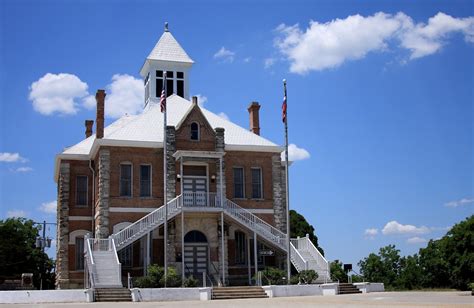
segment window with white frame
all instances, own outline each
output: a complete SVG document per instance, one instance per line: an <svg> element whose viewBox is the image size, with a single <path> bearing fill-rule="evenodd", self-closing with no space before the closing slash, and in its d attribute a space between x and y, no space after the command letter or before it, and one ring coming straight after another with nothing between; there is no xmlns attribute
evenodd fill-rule
<svg viewBox="0 0 474 308"><path fill-rule="evenodd" d="M261 168L253 167L255 168L251 168L252 182L252 198L255 199L261 199L263 198L262 185L262 170Z"/></svg>
<svg viewBox="0 0 474 308"><path fill-rule="evenodd" d="M190 139L196 141L198 141L200 137L200 127L198 123L194 122L192 122L190 126Z"/></svg>
<svg viewBox="0 0 474 308"><path fill-rule="evenodd" d="M84 238L82 237L76 237L75 242L75 266L76 270L84 270Z"/></svg>
<svg viewBox="0 0 474 308"><path fill-rule="evenodd" d="M184 72L166 71L166 77L167 81L166 85L167 89L167 97L175 93L180 96L184 98ZM161 93L163 89L164 71L160 70L156 70L156 97L161 97Z"/></svg>
<svg viewBox="0 0 474 308"><path fill-rule="evenodd" d="M86 176L82 176L82 175L76 177L76 205L79 206L87 206L88 204L88 177Z"/></svg>
<svg viewBox="0 0 474 308"><path fill-rule="evenodd" d="M120 166L120 196L125 197L131 197L132 195L132 165L128 163L122 163Z"/></svg>
<svg viewBox="0 0 474 308"><path fill-rule="evenodd" d="M140 165L140 196L143 197L151 197L151 186L152 188L151 182L151 178L152 174L151 165Z"/></svg>
<svg viewBox="0 0 474 308"><path fill-rule="evenodd" d="M244 169L241 167L234 167L233 170L234 190L234 198L244 198Z"/></svg>

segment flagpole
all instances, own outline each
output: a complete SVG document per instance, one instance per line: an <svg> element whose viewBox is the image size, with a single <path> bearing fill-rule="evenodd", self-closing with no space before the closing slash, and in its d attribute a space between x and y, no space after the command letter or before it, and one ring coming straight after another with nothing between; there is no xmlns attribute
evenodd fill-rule
<svg viewBox="0 0 474 308"><path fill-rule="evenodd" d="M164 203L165 209L164 230L164 277L165 275L164 285L166 288L167 284L167 236L167 220L168 216L167 201L167 105L166 101L167 97L167 82L166 78L168 73L165 71L163 76L164 76L163 80L164 84L163 86L165 98L164 113L164 125L163 130L164 128L163 139L163 152L164 168L163 166L164 174Z"/></svg>
<svg viewBox="0 0 474 308"><path fill-rule="evenodd" d="M290 236L290 227L289 194L289 171L288 148L288 127L287 96L286 79L283 79L284 91L284 112L285 134L285 167L286 179L285 183L286 195L286 210L287 232L287 284L290 284L291 272L291 262L290 253L291 249Z"/></svg>

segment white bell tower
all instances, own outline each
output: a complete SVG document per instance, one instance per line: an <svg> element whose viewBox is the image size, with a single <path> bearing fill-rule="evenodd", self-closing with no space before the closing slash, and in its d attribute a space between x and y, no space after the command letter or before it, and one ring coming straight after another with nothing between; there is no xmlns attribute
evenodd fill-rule
<svg viewBox="0 0 474 308"><path fill-rule="evenodd" d="M194 62L188 55L169 31L167 22L165 24L164 32L146 59L144 64L141 69L140 73L144 81L145 93L145 106L150 103L159 103L160 98L163 87L163 73L167 71L167 96L175 94L189 100L189 72Z"/></svg>

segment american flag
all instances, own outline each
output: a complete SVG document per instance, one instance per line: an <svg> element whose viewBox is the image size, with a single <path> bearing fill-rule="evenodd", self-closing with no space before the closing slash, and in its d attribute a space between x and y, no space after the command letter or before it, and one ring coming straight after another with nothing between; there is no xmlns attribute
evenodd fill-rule
<svg viewBox="0 0 474 308"><path fill-rule="evenodd" d="M166 72L164 73L163 86L160 99L160 103L161 113L166 112L166 77Z"/></svg>
<svg viewBox="0 0 474 308"><path fill-rule="evenodd" d="M282 110L282 119L283 123L286 123L287 109L287 99L286 94L283 99Z"/></svg>

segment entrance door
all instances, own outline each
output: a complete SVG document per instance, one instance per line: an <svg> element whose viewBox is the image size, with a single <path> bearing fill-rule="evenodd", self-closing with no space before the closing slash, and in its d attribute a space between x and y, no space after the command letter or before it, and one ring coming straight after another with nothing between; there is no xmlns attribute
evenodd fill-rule
<svg viewBox="0 0 474 308"><path fill-rule="evenodd" d="M185 206L207 206L207 177L183 177L184 203Z"/></svg>
<svg viewBox="0 0 474 308"><path fill-rule="evenodd" d="M185 263L186 272L191 275L195 278L201 280L203 272L207 273L208 248L208 244L187 244L185 247L184 259Z"/></svg>

